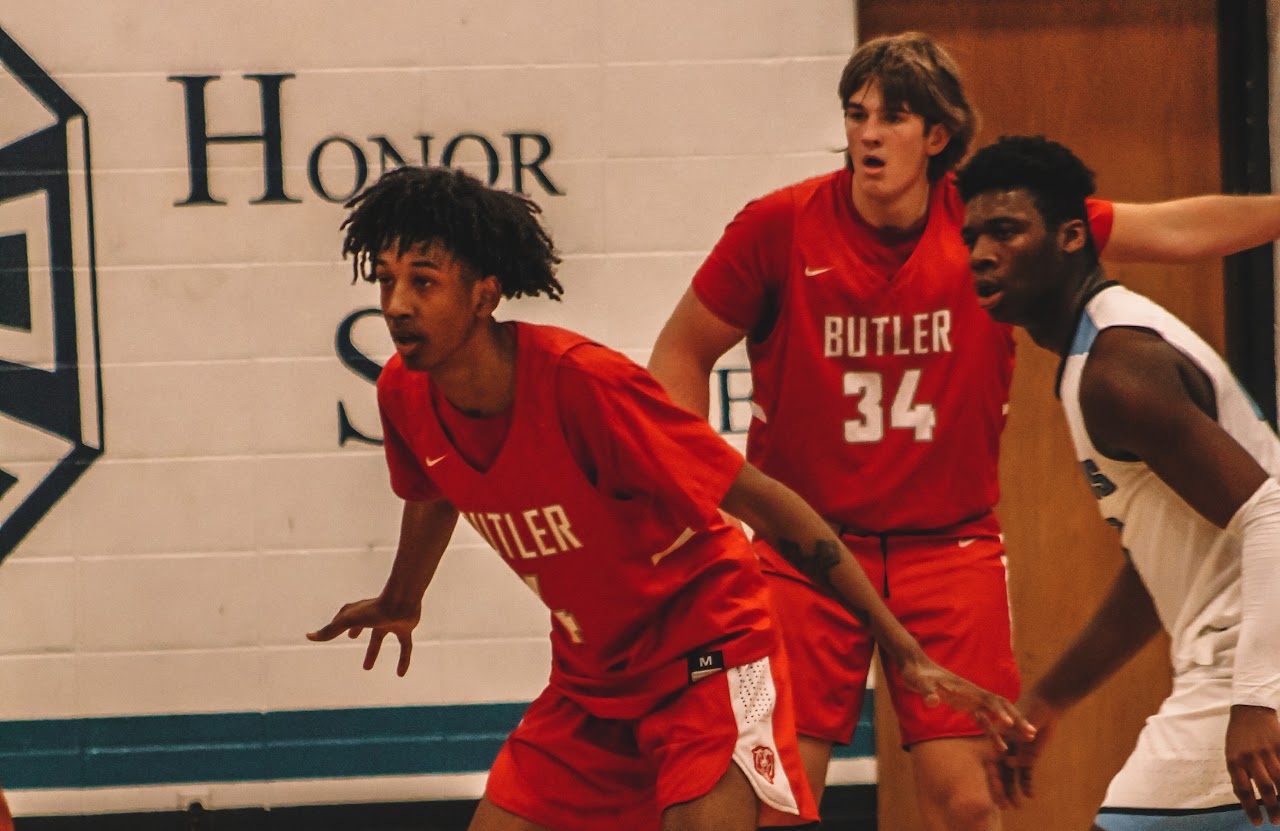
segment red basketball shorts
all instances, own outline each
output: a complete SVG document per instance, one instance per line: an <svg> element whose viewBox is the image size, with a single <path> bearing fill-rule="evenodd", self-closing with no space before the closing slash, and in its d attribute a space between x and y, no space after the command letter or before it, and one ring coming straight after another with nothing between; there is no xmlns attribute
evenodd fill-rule
<svg viewBox="0 0 1280 831"><path fill-rule="evenodd" d="M957 538L889 536L885 552L878 537L844 536L844 540L876 588L889 593L884 602L934 661L955 673L1010 700L1017 700L1020 683L1012 652L1009 611L1002 543L993 537ZM869 633L837 602L800 580L766 571L789 660L798 734L846 745L851 741L862 703L874 645ZM880 688L887 688L899 720L904 746L939 738L980 736L984 732L971 717L945 706L926 707L921 696L904 688L896 667L888 666Z"/></svg>
<svg viewBox="0 0 1280 831"><path fill-rule="evenodd" d="M749 779L760 805L760 825L802 825L819 818L798 752L783 655L778 655L714 674L687 687L651 713L633 721L596 718L550 687L532 704L499 753L489 775L485 796L493 804L535 823L562 831L614 831L618 829L658 831L665 808L706 795L735 762Z"/></svg>

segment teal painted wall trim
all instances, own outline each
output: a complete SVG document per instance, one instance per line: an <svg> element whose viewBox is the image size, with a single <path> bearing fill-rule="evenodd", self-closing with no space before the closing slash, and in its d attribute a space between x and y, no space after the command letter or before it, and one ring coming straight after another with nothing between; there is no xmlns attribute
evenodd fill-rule
<svg viewBox="0 0 1280 831"><path fill-rule="evenodd" d="M486 772L505 738L517 724L528 703L508 703L244 713L191 714L0 722L0 782L8 789L59 789L213 782ZM836 758L864 757L875 754L871 719L864 715L852 746L836 749Z"/></svg>
<svg viewBox="0 0 1280 831"><path fill-rule="evenodd" d="M875 736L873 690L867 690L863 705L852 742L846 746L836 746L833 750L833 758L838 759L861 758L875 757Z"/></svg>

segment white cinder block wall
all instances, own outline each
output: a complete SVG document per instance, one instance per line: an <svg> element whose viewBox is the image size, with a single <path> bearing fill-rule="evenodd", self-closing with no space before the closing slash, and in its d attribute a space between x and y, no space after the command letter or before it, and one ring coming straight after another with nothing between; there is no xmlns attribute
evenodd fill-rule
<svg viewBox="0 0 1280 831"><path fill-rule="evenodd" d="M12 741L26 723L83 736L102 719L525 702L540 690L547 675L546 613L469 528L461 527L427 600L410 674L396 679L392 647L373 673L361 671L362 643L309 644L302 638L347 600L377 593L388 568L400 516L378 447L355 439L340 445L339 404L356 432L379 435L372 384L343 365L334 345L344 318L377 302L371 286L351 284L350 266L339 259L340 198L358 181L357 156L376 178L386 146L420 164L424 134L432 164L459 135L482 136L496 155L499 186L513 187L512 132L544 137L550 152L537 167L557 193L524 168L523 189L541 204L564 259L565 299L510 302L500 314L575 328L644 361L658 329L725 223L750 196L838 165L843 137L835 84L855 37L852 1L780 3L775 0L501 0L382 0L361 4L325 0L47 1L6 6L0 28L85 111L89 123L104 452L0 562L0 721ZM308 777L270 769L203 782L198 763L190 777L36 777L18 749L0 747L0 773L20 814L172 809L194 793L211 808L316 801ZM351 801L478 793L477 774L400 776L371 780L355 767L334 792ZM278 88L283 199L266 200L265 140L205 143L188 134L191 97L202 99L209 137L263 133L264 89ZM39 476L49 452L0 430L0 468L21 482ZM379 319L369 314L352 327L353 345L380 363L390 351ZM191 143L207 150L209 199L191 205ZM452 163L486 175L485 142L457 140ZM0 87L0 114L31 106L12 78ZM537 137L521 145L526 164L538 157Z"/></svg>

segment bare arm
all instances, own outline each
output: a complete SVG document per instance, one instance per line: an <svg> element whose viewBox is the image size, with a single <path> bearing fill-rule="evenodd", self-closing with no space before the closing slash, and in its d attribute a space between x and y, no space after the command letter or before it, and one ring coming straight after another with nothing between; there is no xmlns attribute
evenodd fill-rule
<svg viewBox="0 0 1280 831"><path fill-rule="evenodd" d="M1035 685L1032 694L1059 713L1077 702L1093 691L1122 666L1162 629L1150 596L1132 564L1126 562L1094 616L1052 667Z"/></svg>
<svg viewBox="0 0 1280 831"><path fill-rule="evenodd" d="M1037 732L1032 741L1016 744L1009 754L988 765L988 777L991 793L1001 807L1019 807L1023 796L1033 797L1034 768L1043 749L1054 733L1056 723L1065 710L1097 688L1161 630L1161 625L1150 596L1131 563L1126 562L1094 616L1042 678L1020 698L1017 706Z"/></svg>
<svg viewBox="0 0 1280 831"><path fill-rule="evenodd" d="M1258 462L1217 422L1212 387L1205 374L1184 355L1152 332L1115 326L1099 334L1082 373L1080 399L1085 425L1095 446L1113 456L1124 454L1141 460L1199 514L1223 529L1268 476Z"/></svg>
<svg viewBox="0 0 1280 831"><path fill-rule="evenodd" d="M716 361L745 336L745 332L723 321L708 309L690 287L684 294L658 336L648 366L649 371L664 387L668 395L676 404L704 417L709 414L709 387L710 375Z"/></svg>
<svg viewBox="0 0 1280 831"><path fill-rule="evenodd" d="M1025 738L1031 735L1029 727L1008 701L976 686L935 664L885 605L856 560L831 529L803 499L787 487L746 463L721 503L722 509L742 519L818 586L828 589L853 615L866 624L887 658L902 667L905 681L931 704L941 701L973 715L985 727L999 747L1004 745L998 734L1012 730Z"/></svg>
<svg viewBox="0 0 1280 831"><path fill-rule="evenodd" d="M784 557L817 585L831 591L849 611L870 628L872 634L894 662L901 665L923 656L920 647L885 606L863 570L831 529L804 500L787 487L746 463L720 506L746 522Z"/></svg>
<svg viewBox="0 0 1280 831"><path fill-rule="evenodd" d="M403 511L398 547L389 577L380 596L344 604L328 625L306 636L313 641L329 641L346 631L351 638L357 638L366 627L372 630L364 662L366 671L374 666L386 634L395 634L401 647L396 673L402 677L408 670L412 651L412 632L420 620L422 597L433 578L456 524L458 513L444 498L429 502L406 502Z"/></svg>
<svg viewBox="0 0 1280 831"><path fill-rule="evenodd" d="M1116 262L1184 263L1219 258L1269 242L1280 236L1280 195L1205 195L1148 204L1114 202L1114 222L1111 237L1102 254L1104 259Z"/></svg>
<svg viewBox="0 0 1280 831"><path fill-rule="evenodd" d="M435 573L456 525L459 512L443 498L430 502L405 502L396 556L386 584L381 595L394 608L402 609L419 604Z"/></svg>

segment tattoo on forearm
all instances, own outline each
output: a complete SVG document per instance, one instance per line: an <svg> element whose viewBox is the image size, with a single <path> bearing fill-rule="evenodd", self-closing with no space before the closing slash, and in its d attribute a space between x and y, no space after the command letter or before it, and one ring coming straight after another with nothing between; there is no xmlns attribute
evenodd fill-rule
<svg viewBox="0 0 1280 831"><path fill-rule="evenodd" d="M815 542L812 552L806 552L802 546L792 540L780 539L777 544L777 550L782 556L821 589L829 593L842 603L855 617L859 622L865 625L871 620L867 609L851 604L848 599L839 596L831 582L829 573L840 561L838 543L832 540L819 540Z"/></svg>

